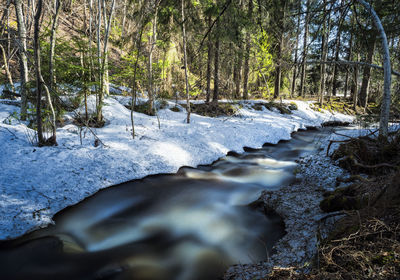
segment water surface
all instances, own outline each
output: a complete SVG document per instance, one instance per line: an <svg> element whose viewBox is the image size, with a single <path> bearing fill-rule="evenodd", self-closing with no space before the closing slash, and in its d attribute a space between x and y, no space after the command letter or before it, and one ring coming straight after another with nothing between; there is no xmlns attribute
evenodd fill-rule
<svg viewBox="0 0 400 280"><path fill-rule="evenodd" d="M103 190L82 202L59 213L55 218L55 225L35 232L17 240L0 244L0 263L1 279L132 279L147 280L180 279L184 280L219 279L229 265L240 263L253 263L268 259L273 245L284 233L284 227L280 218L274 213L266 213L263 207L254 202L264 189L275 190L294 181L295 160L318 149L320 138L328 133L327 129L294 133L291 141L283 141L276 145L264 145L262 149L248 149L242 154L231 153L211 165L195 168L181 168L176 175L159 175L129 182Z"/></svg>

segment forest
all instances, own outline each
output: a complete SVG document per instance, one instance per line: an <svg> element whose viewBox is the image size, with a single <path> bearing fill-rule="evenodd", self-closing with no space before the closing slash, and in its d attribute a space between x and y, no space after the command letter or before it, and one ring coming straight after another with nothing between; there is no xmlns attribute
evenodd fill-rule
<svg viewBox="0 0 400 280"><path fill-rule="evenodd" d="M383 91L383 42L369 10L362 5L351 1L237 1L71 1L14 1L9 0L3 5L2 30L3 82L8 84L6 94L21 95L21 111L23 120L29 116L27 101L36 98L35 107L48 108L47 112L35 110L39 121L45 118L55 132L48 144L56 144L55 126L65 107L60 97L80 88L77 98L83 99L92 94L96 95L97 108L94 115L85 114L84 121L102 125L102 108L104 96L109 96L110 84L132 89L133 100L139 91L148 97L147 114L154 115L154 100L173 98L190 100L199 99L214 103L222 98L230 100L260 98L318 98L320 104L337 96L352 99L353 107L357 112L369 110L368 103L373 107L381 107ZM395 1L376 1L376 9L385 33L393 68L397 67L400 49L398 23L399 4ZM41 124L37 122L40 145L45 144ZM399 91L399 83L397 79L391 86L393 91ZM14 80L20 81L21 91L15 92ZM397 94L393 94L396 106L398 102ZM38 93L34 96L29 89L35 89ZM190 106L187 106L189 123ZM41 96L46 96L46 101L42 102Z"/></svg>
<svg viewBox="0 0 400 280"><path fill-rule="evenodd" d="M395 279L400 277L399 205L400 199L400 0L2 0L0 4L0 157L0 257L7 279L54 279L63 273L57 265L72 266L65 279ZM31 249L51 248L37 258L39 263L17 259ZM79 208L86 203L99 209L88 214ZM136 195L117 189L129 183ZM51 268L41 267L39 259L48 260ZM176 185L194 193L186 196ZM164 192L166 202L156 206ZM17 273L18 264L29 268ZM112 226L118 217L126 222ZM230 210L217 208L225 202ZM141 221L131 227L127 220ZM232 216L242 217L231 225ZM209 197L210 205L199 199ZM76 224L81 219L87 228ZM174 224L180 219L188 224ZM211 244L225 244L211 249ZM131 203L123 200L132 195Z"/></svg>

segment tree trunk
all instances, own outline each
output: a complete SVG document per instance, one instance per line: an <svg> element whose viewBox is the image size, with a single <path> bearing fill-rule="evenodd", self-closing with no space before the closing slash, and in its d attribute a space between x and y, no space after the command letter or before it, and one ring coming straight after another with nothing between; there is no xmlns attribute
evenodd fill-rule
<svg viewBox="0 0 400 280"><path fill-rule="evenodd" d="M338 30L335 47L335 61L337 61L339 60L339 56L341 43L342 23L347 13L347 9L345 9L341 14L340 19L338 23ZM338 81L338 74L339 66L335 64L334 65L333 75L332 84L332 95L335 96L337 95Z"/></svg>
<svg viewBox="0 0 400 280"><path fill-rule="evenodd" d="M55 12L53 19L50 38L50 48L49 65L50 79L49 86L51 91L54 91L55 80L54 69L54 57L55 53L56 35L58 24L59 13L61 5L60 0L54 0L54 4Z"/></svg>
<svg viewBox="0 0 400 280"><path fill-rule="evenodd" d="M353 32L351 32L350 37L349 46L349 50L348 54L347 59L349 62L352 58L353 44ZM348 90L349 76L349 68L346 65L345 87L344 90L344 96L346 99ZM352 17L352 24L353 22L354 21Z"/></svg>
<svg viewBox="0 0 400 280"><path fill-rule="evenodd" d="M211 82L212 62L212 54L213 48L211 36L209 36L208 39L208 46L207 61L206 80L207 78L206 91L206 103L209 103L210 99L211 89ZM212 23L211 12L208 17L208 25L210 29Z"/></svg>
<svg viewBox="0 0 400 280"><path fill-rule="evenodd" d="M380 136L387 139L388 135L388 128L390 108L391 98L391 68L390 55L388 45L387 37L379 17L374 10L370 4L363 0L358 0L371 14L375 25L380 34L382 41L382 49L384 72L384 90L381 108L380 119L380 123L379 130Z"/></svg>
<svg viewBox="0 0 400 280"><path fill-rule="evenodd" d="M181 5L182 25L183 44L184 60L184 65L185 79L186 93L187 103L186 107L187 113L187 122L189 125L190 121L190 102L189 89L188 74L187 63L186 44L186 36L185 23L184 4L184 0L181 0Z"/></svg>
<svg viewBox="0 0 400 280"><path fill-rule="evenodd" d="M40 54L39 29L40 20L42 12L42 0L38 0L37 5L34 24L34 45L35 65L37 93L37 100L36 116L37 120L38 142L38 146L49 145L57 145L56 136L55 115L51 100L49 91L45 85L41 72ZM53 134L51 138L47 140L44 139L43 132L42 119L41 112L41 108L42 88L45 87L47 101L51 110L52 116L51 122L52 126L52 130Z"/></svg>
<svg viewBox="0 0 400 280"><path fill-rule="evenodd" d="M131 103L131 110L130 115L131 117L132 135L133 140L135 137L134 119L133 114L136 104L136 95L137 97L136 90L136 79L137 73L138 63L141 53L142 48L141 46L143 31L144 27L145 29L145 24L142 24L135 43L137 46L137 55L134 66L134 72L132 85L131 98L132 98ZM141 19L143 19L143 15L142 14Z"/></svg>
<svg viewBox="0 0 400 280"><path fill-rule="evenodd" d="M241 75L243 60L243 52L242 48L243 44L242 43L241 38L239 38L238 51L238 52L236 55L236 59L234 67L234 71L233 78L235 86L234 95L234 99L239 99L241 95L240 94L240 87L242 75Z"/></svg>
<svg viewBox="0 0 400 280"><path fill-rule="evenodd" d="M243 99L245 99L245 100L249 98L248 89L249 68L249 64L251 47L251 41L250 30L246 30L246 42L244 58L244 63L243 84ZM252 19L253 13L253 0L249 0L248 9L248 20Z"/></svg>
<svg viewBox="0 0 400 280"><path fill-rule="evenodd" d="M97 93L98 95L96 112L97 116L97 121L100 122L102 121L102 113L100 101L100 96L102 93L101 82L102 84L102 76L101 67L102 63L101 54L101 34L102 16L101 9L102 11L101 0L98 0L97 7L98 11L97 22L97 57L98 63L97 67L98 71L98 91Z"/></svg>
<svg viewBox="0 0 400 280"><path fill-rule="evenodd" d="M26 120L27 110L27 96L28 94L27 85L29 81L28 71L27 50L26 40L27 36L23 11L22 4L22 0L15 0L15 6L18 25L19 49L20 58L21 86L20 95L21 93L21 120Z"/></svg>
<svg viewBox="0 0 400 280"><path fill-rule="evenodd" d="M303 46L303 62L301 68L301 72L300 91L300 96L304 97L305 95L305 91L304 86L305 88L306 72L306 66L308 47L307 43L308 39L309 19L310 0L307 0L306 5L305 25L304 27Z"/></svg>
<svg viewBox="0 0 400 280"><path fill-rule="evenodd" d="M291 94L292 98L293 97L295 96L296 88L297 69L298 57L299 39L300 29L301 11L302 1L299 1L298 10L298 17L297 22L296 41L295 50L294 65L292 81Z"/></svg>
<svg viewBox="0 0 400 280"><path fill-rule="evenodd" d="M156 2L155 12L152 24L152 36L149 37L150 48L149 52L148 63L148 98L149 102L148 107L148 113L149 115L153 115L155 114L153 106L154 100L153 86L152 75L153 51L156 44L157 36L157 21L158 5Z"/></svg>
<svg viewBox="0 0 400 280"><path fill-rule="evenodd" d="M358 100L358 68L355 64L353 72L353 79L352 94L354 110L357 110ZM359 54L357 54L357 61L359 61Z"/></svg>
<svg viewBox="0 0 400 280"><path fill-rule="evenodd" d="M282 48L282 44L283 36L281 35L280 41L278 46L277 63L275 73L274 95L274 97L275 99L279 97L280 93L281 81L281 64Z"/></svg>
<svg viewBox="0 0 400 280"><path fill-rule="evenodd" d="M321 51L322 49L321 60L326 62L328 50L329 35L330 27L330 14L329 12L328 19L328 23L325 21L327 9L327 4L326 0L324 0L324 14L322 34L322 42ZM326 64L322 63L321 66L320 71L321 75L320 88L320 94L319 101L320 105L322 105L324 101L324 95L326 88Z"/></svg>
<svg viewBox="0 0 400 280"><path fill-rule="evenodd" d="M219 35L219 18L216 23L216 28L215 45L214 64L214 84L213 101L212 99L213 104L217 105L218 104L219 94L219 50L220 46Z"/></svg>
<svg viewBox="0 0 400 280"><path fill-rule="evenodd" d="M360 106L364 108L364 109L367 107L369 90L371 73L371 68L367 66L365 66L363 70L363 76L362 83L360 91ZM373 34L371 40L372 41L368 43L368 51L366 63L367 63L371 64L373 61L373 57L375 49L376 36L377 35Z"/></svg>
<svg viewBox="0 0 400 280"><path fill-rule="evenodd" d="M114 8L115 4L115 0L112 1L111 5L110 14L107 22L106 15L105 0L103 0L104 18L104 23L107 24L104 37L103 50L103 57L101 61L101 71L100 76L101 74L100 87L98 109L98 114L97 119L99 123L103 123L102 108L104 96L109 94L108 68L108 42L113 15Z"/></svg>
<svg viewBox="0 0 400 280"><path fill-rule="evenodd" d="M281 18L280 16L279 22L280 20L279 40L278 47L277 60L275 72L275 77L274 94L274 98L278 98L280 96L280 92L282 75L282 61L283 43L285 27L285 20L286 4L286 0L285 0L283 4L283 11L279 11Z"/></svg>
<svg viewBox="0 0 400 280"><path fill-rule="evenodd" d="M15 93L15 89L11 74L9 70L9 64L7 59L7 55L5 50L3 46L0 43L0 50L2 53L3 60L6 73L6 74L8 81L10 84L12 92Z"/></svg>

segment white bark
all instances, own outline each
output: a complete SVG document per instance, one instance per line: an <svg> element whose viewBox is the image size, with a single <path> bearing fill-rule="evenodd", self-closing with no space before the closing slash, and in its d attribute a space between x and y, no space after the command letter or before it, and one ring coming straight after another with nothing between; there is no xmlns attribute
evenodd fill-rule
<svg viewBox="0 0 400 280"><path fill-rule="evenodd" d="M391 97L391 67L390 56L387 38L384 28L379 17L375 11L370 4L363 0L358 0L358 2L364 6L366 10L370 12L376 27L381 36L382 42L383 65L384 71L384 89L381 107L380 119L379 132L380 136L387 138L388 134L388 126L390 109Z"/></svg>
<svg viewBox="0 0 400 280"><path fill-rule="evenodd" d="M21 88L20 92L21 96L21 119L24 120L26 119L27 109L27 93L26 86L29 81L28 72L27 50L26 39L27 35L26 34L26 29L23 11L22 4L22 0L15 0L15 6L18 25L19 49L20 56L21 60L20 65L21 63Z"/></svg>
<svg viewBox="0 0 400 280"><path fill-rule="evenodd" d="M189 86L188 79L187 62L186 43L186 36L185 23L184 4L184 0L181 0L181 4L182 24L183 43L184 61L185 81L186 86L186 90L187 104L186 108L187 112L187 123L190 123L190 111L191 113L190 106Z"/></svg>

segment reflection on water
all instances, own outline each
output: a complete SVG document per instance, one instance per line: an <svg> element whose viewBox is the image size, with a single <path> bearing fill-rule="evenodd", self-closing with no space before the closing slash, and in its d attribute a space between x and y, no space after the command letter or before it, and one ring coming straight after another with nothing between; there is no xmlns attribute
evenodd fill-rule
<svg viewBox="0 0 400 280"><path fill-rule="evenodd" d="M61 212L55 217L56 225L36 232L22 239L0 245L0 268L5 279L198 279L218 279L229 265L236 263L251 263L267 259L273 244L284 234L282 222L276 215L265 215L264 210L250 203L257 199L262 189L276 189L291 182L294 178L295 158L317 149L319 137L329 132L313 131L294 134L291 141L282 142L275 146L267 145L258 150L247 149L243 154L232 153L210 166L201 166L197 169L183 168L175 175L159 175L126 183L101 191L92 197L77 205Z"/></svg>

